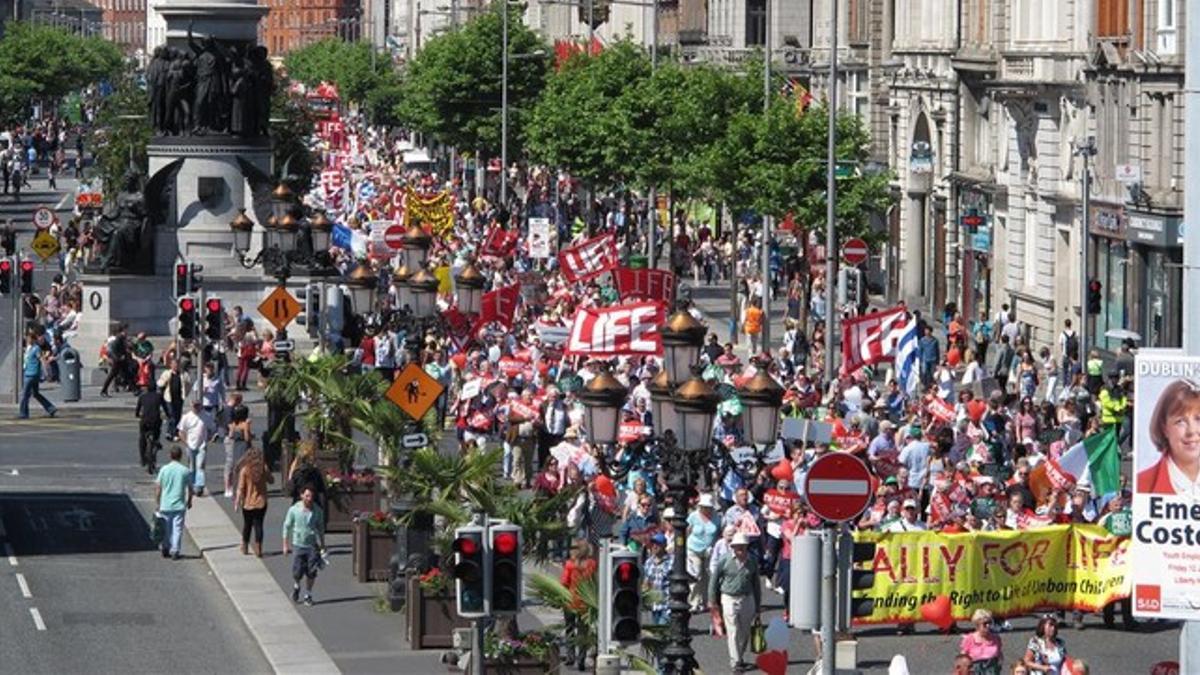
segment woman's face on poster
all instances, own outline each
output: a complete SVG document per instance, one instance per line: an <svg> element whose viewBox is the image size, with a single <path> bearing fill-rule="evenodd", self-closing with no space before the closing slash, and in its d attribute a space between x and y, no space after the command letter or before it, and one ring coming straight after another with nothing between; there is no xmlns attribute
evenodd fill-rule
<svg viewBox="0 0 1200 675"><path fill-rule="evenodd" d="M1163 423L1162 433L1167 442L1169 455L1178 462L1189 464L1200 461L1200 403L1184 406L1167 416Z"/></svg>

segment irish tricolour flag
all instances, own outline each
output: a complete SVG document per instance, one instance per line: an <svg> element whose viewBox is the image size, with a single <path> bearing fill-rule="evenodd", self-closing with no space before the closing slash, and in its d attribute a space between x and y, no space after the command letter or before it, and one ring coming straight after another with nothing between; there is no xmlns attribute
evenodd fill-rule
<svg viewBox="0 0 1200 675"><path fill-rule="evenodd" d="M1090 477L1094 495L1103 495L1117 492L1120 487L1120 455L1115 428L1110 428L1105 431L1088 437L1070 448L1057 459L1048 462L1047 477L1056 485L1076 483L1085 478Z"/></svg>

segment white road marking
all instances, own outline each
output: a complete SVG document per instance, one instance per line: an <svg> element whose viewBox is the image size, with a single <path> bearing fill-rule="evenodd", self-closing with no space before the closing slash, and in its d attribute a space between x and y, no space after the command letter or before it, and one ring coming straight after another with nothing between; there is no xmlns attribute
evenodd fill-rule
<svg viewBox="0 0 1200 675"><path fill-rule="evenodd" d="M10 566L15 567L19 565L18 561L11 543L6 542L4 545L5 554L7 555Z"/></svg>
<svg viewBox="0 0 1200 675"><path fill-rule="evenodd" d="M36 628L39 631L46 631L46 626L38 609L35 607L29 609Z"/></svg>
<svg viewBox="0 0 1200 675"><path fill-rule="evenodd" d="M69 191L67 191L56 205L54 211L62 211L66 209L68 201L72 198L72 193Z"/></svg>
<svg viewBox="0 0 1200 675"><path fill-rule="evenodd" d="M30 590L27 582L23 574L19 573L15 575L23 596L24 598L32 598L32 594Z"/></svg>

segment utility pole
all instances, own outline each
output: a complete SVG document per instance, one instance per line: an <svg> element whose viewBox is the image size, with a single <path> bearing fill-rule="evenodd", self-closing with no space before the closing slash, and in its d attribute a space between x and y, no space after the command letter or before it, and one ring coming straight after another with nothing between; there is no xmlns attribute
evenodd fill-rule
<svg viewBox="0 0 1200 675"><path fill-rule="evenodd" d="M761 331L763 353L769 352L771 341L771 290L769 281L770 277L770 236L772 225L770 216L763 213L761 235L761 270L760 274L762 290L761 297L763 316ZM765 39L763 81L764 107L763 114L768 117L771 102L772 18L772 0L765 0Z"/></svg>
<svg viewBox="0 0 1200 675"><path fill-rule="evenodd" d="M836 634L835 630L836 616L836 561L837 529L832 526L822 530L822 552L820 606L821 626L820 633L822 645L821 652L821 675L834 675L836 670Z"/></svg>
<svg viewBox="0 0 1200 675"><path fill-rule="evenodd" d="M508 146L508 77L509 45L509 22L508 18L509 10L508 0L504 0L501 4L502 14L502 93L501 110L502 114L501 125L501 164L499 177L500 181L500 205L503 210L507 206Z"/></svg>
<svg viewBox="0 0 1200 675"><path fill-rule="evenodd" d="M648 192L647 225L647 267L652 269L656 267L657 227L658 223L657 204L657 193L656 188L652 186ZM659 14L657 1L653 1L652 11L652 35L650 48L652 72L656 71L658 59L657 43L658 39L658 22Z"/></svg>
<svg viewBox="0 0 1200 675"><path fill-rule="evenodd" d="M1186 354L1190 356L1200 355L1200 263L1200 227L1193 224L1200 215L1200 189L1193 188L1184 190L1184 213L1182 290L1183 346ZM1184 185L1200 180L1200 12L1195 11L1196 3L1189 3L1185 15L1185 85L1184 90L1185 140ZM1180 672L1192 672L1200 667L1200 622L1186 620L1180 638Z"/></svg>
<svg viewBox="0 0 1200 675"><path fill-rule="evenodd" d="M825 287L826 297L825 336L825 378L827 382L833 381L836 371L836 342L834 338L836 305L835 281L836 275L836 236L835 232L836 216L836 131L838 76L837 72L839 0L831 0L831 30L830 49L827 144L827 212L825 252ZM832 650L833 645L826 645L826 649ZM832 665L832 659L827 661Z"/></svg>
<svg viewBox="0 0 1200 675"><path fill-rule="evenodd" d="M1080 234L1080 296L1080 318L1078 330L1080 348L1079 353L1081 366L1086 366L1088 350L1088 316L1087 305L1089 285L1088 266L1088 256L1091 184L1090 167L1091 158L1097 153L1095 138L1089 136L1085 142L1075 149L1075 155L1083 157L1082 208L1082 218Z"/></svg>

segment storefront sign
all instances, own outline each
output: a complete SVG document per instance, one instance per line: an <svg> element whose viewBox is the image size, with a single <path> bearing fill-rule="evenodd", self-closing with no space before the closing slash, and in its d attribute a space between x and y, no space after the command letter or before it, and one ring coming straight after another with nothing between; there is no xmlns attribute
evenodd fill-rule
<svg viewBox="0 0 1200 675"><path fill-rule="evenodd" d="M982 253L990 253L991 245L991 227L983 227L971 235L970 245L971 250Z"/></svg>
<svg viewBox="0 0 1200 675"><path fill-rule="evenodd" d="M1143 214L1131 214L1128 219L1127 238L1132 243L1158 247L1172 247L1182 245L1180 218Z"/></svg>
<svg viewBox="0 0 1200 675"><path fill-rule="evenodd" d="M1089 230L1093 234L1113 238L1123 239L1125 235L1127 217L1122 207L1092 206L1091 221Z"/></svg>

